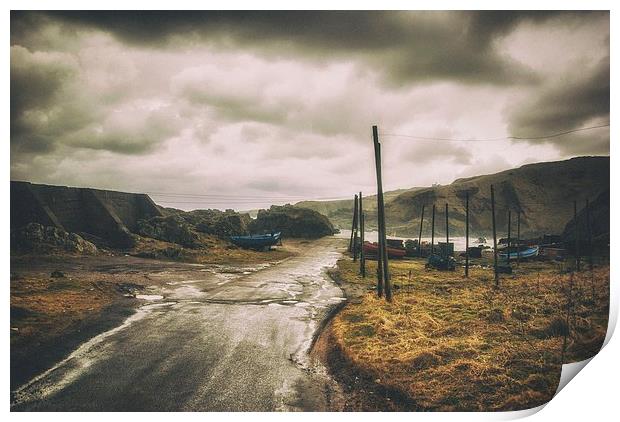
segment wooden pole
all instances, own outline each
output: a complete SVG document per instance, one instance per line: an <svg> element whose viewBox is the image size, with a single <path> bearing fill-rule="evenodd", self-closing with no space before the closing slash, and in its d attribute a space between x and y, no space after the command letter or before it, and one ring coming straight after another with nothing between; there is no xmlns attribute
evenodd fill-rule
<svg viewBox="0 0 620 422"><path fill-rule="evenodd" d="M423 204L422 206L420 222L419 234L418 241L418 247L419 257L422 257L421 241L423 225L424 215L425 205Z"/></svg>
<svg viewBox="0 0 620 422"><path fill-rule="evenodd" d="M575 267L577 271L580 271L580 261L579 238L579 226L577 218L577 201L573 201L574 208L574 212L575 234Z"/></svg>
<svg viewBox="0 0 620 422"><path fill-rule="evenodd" d="M510 265L510 261L511 233L511 212L512 211L508 210L508 240L507 238L508 243L508 247L506 257L507 255L507 264Z"/></svg>
<svg viewBox="0 0 620 422"><path fill-rule="evenodd" d="M592 230L590 216L590 208L589 199L586 199L586 225L588 240L589 267L589 270L592 271L593 269L593 249L592 234Z"/></svg>
<svg viewBox="0 0 620 422"><path fill-rule="evenodd" d="M385 212L382 183L381 160L381 146L378 137L378 130L376 124L372 127L374 146L375 144L375 159L377 178L377 187L379 220L378 222L381 227L380 234L382 242L381 247L383 269L383 282L386 299L391 302L392 300L392 294L391 283L389 273L389 267L387 251L385 216Z"/></svg>
<svg viewBox="0 0 620 422"><path fill-rule="evenodd" d="M366 214L362 213L360 222L361 228L361 246L362 244L360 259L360 270L362 277L366 278L366 265L365 267L366 260L365 253L363 249L363 247L365 239L364 230L365 232L365 215Z"/></svg>
<svg viewBox="0 0 620 422"><path fill-rule="evenodd" d="M520 262L520 218L521 212L519 208L517 215L517 266L519 266Z"/></svg>
<svg viewBox="0 0 620 422"><path fill-rule="evenodd" d="M353 234L353 244L352 249L353 261L355 262L357 259L358 250L357 252L358 234L358 196L354 194L354 203Z"/></svg>
<svg viewBox="0 0 620 422"><path fill-rule="evenodd" d="M449 241L449 222L448 207L448 203L446 203L445 206L445 212L446 232L446 257L449 256L449 245L448 247Z"/></svg>
<svg viewBox="0 0 620 422"><path fill-rule="evenodd" d="M359 192L358 200L359 204L358 208L359 212L359 218L358 216L359 221L360 231L360 274L364 277L366 276L365 265L365 255L364 248L365 234L363 206L362 193L363 192Z"/></svg>
<svg viewBox="0 0 620 422"><path fill-rule="evenodd" d="M466 192L466 214L465 225L466 225L465 229L466 239L465 238L466 246L466 251L465 256L466 260L465 265L465 277L468 278L469 272L469 192Z"/></svg>
<svg viewBox="0 0 620 422"><path fill-rule="evenodd" d="M497 243L496 230L495 207L495 202L494 189L492 184L491 186L491 202L492 218L493 236L494 270L495 283L496 287L499 287L499 278L497 258Z"/></svg>
<svg viewBox="0 0 620 422"><path fill-rule="evenodd" d="M433 204L432 211L432 218L431 237L431 255L435 254L434 253L434 244L435 224L435 208L436 210L435 204Z"/></svg>
<svg viewBox="0 0 620 422"><path fill-rule="evenodd" d="M351 230L350 241L348 249L349 253L353 251L353 240L354 234L355 222L356 216L355 209L357 202L358 201L354 201L353 208L353 212Z"/></svg>

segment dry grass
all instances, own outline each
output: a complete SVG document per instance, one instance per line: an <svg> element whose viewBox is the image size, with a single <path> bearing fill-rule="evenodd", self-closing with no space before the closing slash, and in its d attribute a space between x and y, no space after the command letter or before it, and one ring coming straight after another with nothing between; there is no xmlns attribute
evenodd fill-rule
<svg viewBox="0 0 620 422"><path fill-rule="evenodd" d="M597 268L592 272L575 273L571 295L572 305L567 328L567 304L570 275L558 273L558 268L551 264L538 262L524 263L510 276L503 276L499 288L494 287L492 270L479 267L470 269L470 278L465 280L460 269L455 272L442 272L424 269L424 260L392 261L391 271L395 292L394 301L390 304L370 293L364 296L361 303L351 303L333 320L332 328L335 340L347 359L365 373L379 380L382 385L404 392L420 409L439 410L513 410L534 407L552 399L559 381L564 333L568 332L567 347L564 362L578 361L593 356L600 349L606 333L609 296L609 267ZM340 280L355 284L373 284L377 263L369 262L368 277L364 280L357 274L358 264L345 259L340 261L335 274Z"/></svg>

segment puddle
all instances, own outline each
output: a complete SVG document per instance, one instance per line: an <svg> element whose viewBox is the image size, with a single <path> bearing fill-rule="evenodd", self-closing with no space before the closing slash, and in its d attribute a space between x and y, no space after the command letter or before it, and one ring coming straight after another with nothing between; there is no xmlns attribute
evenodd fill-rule
<svg viewBox="0 0 620 422"><path fill-rule="evenodd" d="M162 295L150 294L152 295L146 294L139 294L135 296L137 299L141 299L149 301L161 300L163 297Z"/></svg>

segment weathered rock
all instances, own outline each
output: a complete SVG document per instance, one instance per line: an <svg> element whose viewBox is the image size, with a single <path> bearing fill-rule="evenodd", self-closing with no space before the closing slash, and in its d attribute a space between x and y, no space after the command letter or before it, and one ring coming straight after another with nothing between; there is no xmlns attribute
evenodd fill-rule
<svg viewBox="0 0 620 422"><path fill-rule="evenodd" d="M190 225L182 218L176 215L170 215L165 217L153 217L149 219L138 221L138 234L160 240L179 244L189 248L197 248L200 244L197 236L192 230Z"/></svg>
<svg viewBox="0 0 620 422"><path fill-rule="evenodd" d="M289 205L283 206L273 206L267 210L259 210L256 220L251 221L249 228L252 233L273 232L282 232L282 237L315 238L319 238L324 236L333 235L335 231L333 226L327 217L313 210Z"/></svg>
<svg viewBox="0 0 620 422"><path fill-rule="evenodd" d="M26 252L36 252L41 253L52 252L56 250L63 250L68 252L84 254L93 254L97 253L97 247L90 242L85 240L80 236L74 233L70 233L58 228L50 226L44 226L38 223L30 223L25 226L11 231L11 249L20 250Z"/></svg>

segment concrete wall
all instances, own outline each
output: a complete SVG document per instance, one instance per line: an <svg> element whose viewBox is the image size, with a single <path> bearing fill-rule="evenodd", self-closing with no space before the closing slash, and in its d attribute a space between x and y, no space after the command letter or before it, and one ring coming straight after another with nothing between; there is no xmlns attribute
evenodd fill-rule
<svg viewBox="0 0 620 422"><path fill-rule="evenodd" d="M31 222L55 226L71 232L91 234L106 240L113 246L127 248L133 245L131 232L137 230L137 220L161 215L160 211L148 195L83 188L34 184L27 182L17 182L11 181L11 228L21 227Z"/></svg>

